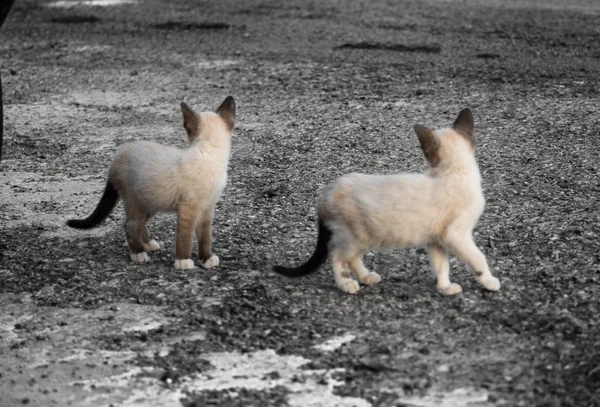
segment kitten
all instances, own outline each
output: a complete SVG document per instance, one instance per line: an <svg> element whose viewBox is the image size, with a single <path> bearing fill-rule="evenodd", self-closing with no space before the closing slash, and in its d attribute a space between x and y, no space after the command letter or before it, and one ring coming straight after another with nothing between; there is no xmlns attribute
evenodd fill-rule
<svg viewBox="0 0 600 407"><path fill-rule="evenodd" d="M132 261L138 263L149 262L148 251L158 250L160 246L155 239L151 241L145 223L158 212L177 212L177 224L176 259L174 265L176 269L194 269L194 263L191 258L194 230L199 244L199 258L204 269L219 265L219 258L211 253L211 226L214 208L226 184L232 132L235 118L235 101L230 95L216 111L197 114L184 103L181 104L186 132L191 145L184 150L145 141L128 143L119 147L109 170L107 183L102 198L93 213L85 219L67 221L71 228L88 229L96 226L109 215L120 197L123 201L127 219L125 228Z"/></svg>
<svg viewBox="0 0 600 407"><path fill-rule="evenodd" d="M313 256L300 266L295 268L275 266L273 271L291 277L303 276L315 271L331 254L336 285L346 293L357 293L360 285L353 279L349 269L353 270L361 283L368 285L377 284L381 279L379 275L366 269L362 260L363 255L373 249L385 249L421 245L427 245L432 266L437 278L437 288L441 294L452 295L462 292L461 286L449 280L448 250L453 252L471 267L482 285L493 292L500 289L500 281L491 274L484 256L473 241L472 231L484 208L485 202L481 187L480 173L474 155L476 141L472 112L467 108L460 112L452 127L433 131L421 125L414 126L421 148L430 167L425 174L404 173L392 175L382 175L350 174L340 177L325 188L318 201L318 241Z"/></svg>

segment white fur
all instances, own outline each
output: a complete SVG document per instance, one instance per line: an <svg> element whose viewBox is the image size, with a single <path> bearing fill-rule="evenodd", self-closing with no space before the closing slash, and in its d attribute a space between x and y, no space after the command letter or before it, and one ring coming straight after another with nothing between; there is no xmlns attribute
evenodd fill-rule
<svg viewBox="0 0 600 407"><path fill-rule="evenodd" d="M174 263L174 268L179 270L183 270L192 269L196 268L192 259L176 259Z"/></svg>
<svg viewBox="0 0 600 407"><path fill-rule="evenodd" d="M144 250L148 252L155 251L159 250L161 247L160 243L153 239L149 241L148 244L144 244Z"/></svg>
<svg viewBox="0 0 600 407"><path fill-rule="evenodd" d="M220 262L218 257L217 255L213 255L203 263L202 262L202 266L206 269L209 269L218 266Z"/></svg>
<svg viewBox="0 0 600 407"><path fill-rule="evenodd" d="M147 253L145 252L142 252L138 253L131 253L130 256L132 262L140 264L145 263L150 261L150 259Z"/></svg>

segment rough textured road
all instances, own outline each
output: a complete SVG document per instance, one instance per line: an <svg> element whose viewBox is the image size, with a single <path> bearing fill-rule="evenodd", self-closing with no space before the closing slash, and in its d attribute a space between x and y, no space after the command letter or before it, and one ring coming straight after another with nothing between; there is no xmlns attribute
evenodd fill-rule
<svg viewBox="0 0 600 407"><path fill-rule="evenodd" d="M59 1L19 0L0 31L0 50L6 125L0 185L0 406L30 405L119 406L600 406L599 144L600 6L596 1L473 0L415 1L201 1L115 0ZM381 283L351 296L336 290L328 265L310 277L291 281L269 271L272 264L300 262L313 250L316 238L314 202L323 185L347 172L392 173L426 168L412 126L417 122L433 127L449 124L466 105L473 110L479 142L477 154L488 204L474 236L504 287L497 294L484 291L461 261L451 261L453 279L464 287L464 294L446 298L437 293L424 248L368 255L366 265L384 277ZM131 265L124 245L123 214L120 205L103 226L86 233L65 228L65 219L88 214L100 198L107 167L118 145L141 138L183 147L186 141L178 104L183 100L198 110L213 109L230 93L238 101L238 117L228 184L215 218L215 248L222 265L212 270L173 270L175 219L170 214L156 217L149 230L167 245L148 265Z"/></svg>

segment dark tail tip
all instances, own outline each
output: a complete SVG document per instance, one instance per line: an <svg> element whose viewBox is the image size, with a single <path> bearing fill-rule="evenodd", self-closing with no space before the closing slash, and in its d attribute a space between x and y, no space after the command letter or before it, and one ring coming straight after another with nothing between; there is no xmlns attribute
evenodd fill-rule
<svg viewBox="0 0 600 407"><path fill-rule="evenodd" d="M310 271L307 273L304 272L304 268L302 266L298 267L273 266L273 271L283 276L290 277L299 277L304 275L310 273Z"/></svg>
<svg viewBox="0 0 600 407"><path fill-rule="evenodd" d="M70 227L78 229L86 229L85 224L86 226L85 220L71 219L66 222L66 224Z"/></svg>
<svg viewBox="0 0 600 407"><path fill-rule="evenodd" d="M279 266L274 266L273 269L276 273L289 277L300 277L315 272L318 268L321 265L326 261L328 254L328 244L331 237L331 231L319 218L318 227L318 236L316 248L311 257L303 264L294 268Z"/></svg>
<svg viewBox="0 0 600 407"><path fill-rule="evenodd" d="M109 180L106 185L104 192L95 210L86 219L72 219L67 221L67 226L78 229L90 229L100 224L110 213L116 204L119 198L118 193L111 181Z"/></svg>

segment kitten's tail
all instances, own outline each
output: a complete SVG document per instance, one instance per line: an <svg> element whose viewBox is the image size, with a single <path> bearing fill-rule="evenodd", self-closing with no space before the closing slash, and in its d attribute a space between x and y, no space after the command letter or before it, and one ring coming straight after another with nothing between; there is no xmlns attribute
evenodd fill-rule
<svg viewBox="0 0 600 407"><path fill-rule="evenodd" d="M319 266L323 264L326 260L328 255L328 246L332 233L330 229L325 225L321 219L318 220L318 236L316 248L312 256L303 264L294 268L279 266L274 266L273 270L278 273L290 277L300 277L311 273L317 270Z"/></svg>
<svg viewBox="0 0 600 407"><path fill-rule="evenodd" d="M97 206L91 215L84 219L72 219L67 221L67 225L73 228L82 229L89 229L94 227L101 223L110 213L116 204L119 198L118 193L110 179L107 182L104 192Z"/></svg>

